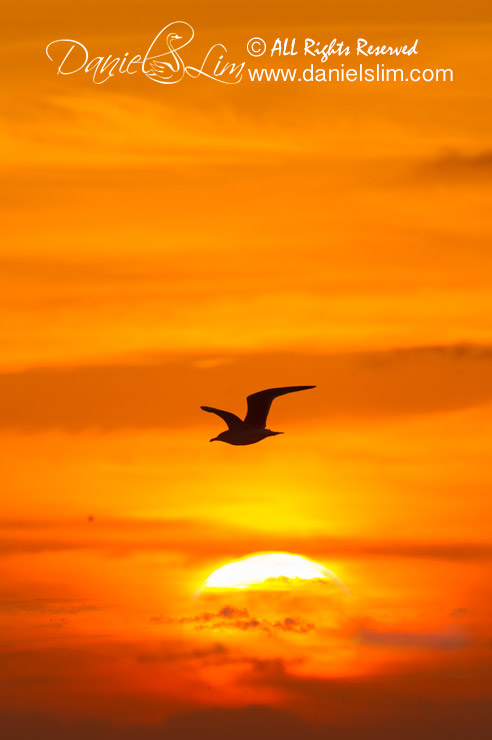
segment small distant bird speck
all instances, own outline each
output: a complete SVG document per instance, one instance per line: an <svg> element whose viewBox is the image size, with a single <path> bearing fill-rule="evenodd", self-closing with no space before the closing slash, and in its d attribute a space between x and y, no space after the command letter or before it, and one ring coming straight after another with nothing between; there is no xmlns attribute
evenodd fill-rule
<svg viewBox="0 0 492 740"><path fill-rule="evenodd" d="M218 415L227 423L228 429L209 441L221 441L233 445L248 445L256 443L268 437L283 434L266 429L267 417L273 400L279 396L299 391L315 388L317 386L292 386L268 389L247 396L248 411L244 421L233 413L206 406L201 406L202 410Z"/></svg>

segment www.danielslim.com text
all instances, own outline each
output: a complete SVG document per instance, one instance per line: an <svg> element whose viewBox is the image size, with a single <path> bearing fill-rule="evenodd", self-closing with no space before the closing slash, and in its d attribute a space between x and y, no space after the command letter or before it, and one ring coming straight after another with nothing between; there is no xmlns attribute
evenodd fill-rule
<svg viewBox="0 0 492 740"><path fill-rule="evenodd" d="M378 64L374 67L365 67L361 64L357 67L345 68L345 64L334 68L317 68L312 65L303 69L293 68L256 68L247 70L251 82L364 82L454 82L454 74L452 69L412 69L406 71L400 68L389 68L382 64Z"/></svg>

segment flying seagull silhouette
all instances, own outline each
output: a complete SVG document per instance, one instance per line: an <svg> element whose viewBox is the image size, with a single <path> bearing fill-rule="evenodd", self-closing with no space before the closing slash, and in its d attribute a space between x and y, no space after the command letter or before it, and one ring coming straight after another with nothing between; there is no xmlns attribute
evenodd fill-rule
<svg viewBox="0 0 492 740"><path fill-rule="evenodd" d="M201 406L202 410L218 415L227 423L228 429L209 441L221 441L233 445L247 445L256 443L268 437L283 433L266 429L266 421L273 400L280 396L299 391L315 388L317 386L291 386L268 389L252 394L247 397L248 410L244 421L233 413L206 406Z"/></svg>

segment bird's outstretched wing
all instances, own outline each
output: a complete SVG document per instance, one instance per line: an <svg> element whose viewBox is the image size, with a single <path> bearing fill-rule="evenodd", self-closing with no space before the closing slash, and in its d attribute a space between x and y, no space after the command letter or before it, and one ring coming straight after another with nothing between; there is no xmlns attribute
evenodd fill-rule
<svg viewBox="0 0 492 740"><path fill-rule="evenodd" d="M265 428L268 414L273 400L279 396L299 391L315 388L317 386L293 386L289 387L283 387L264 390L253 394L247 397L248 410L244 422L249 426L257 428Z"/></svg>
<svg viewBox="0 0 492 740"><path fill-rule="evenodd" d="M234 414L230 412L221 410L212 407L204 406L200 406L201 409L207 412L216 414L224 420L230 429L234 429L243 424L242 420Z"/></svg>

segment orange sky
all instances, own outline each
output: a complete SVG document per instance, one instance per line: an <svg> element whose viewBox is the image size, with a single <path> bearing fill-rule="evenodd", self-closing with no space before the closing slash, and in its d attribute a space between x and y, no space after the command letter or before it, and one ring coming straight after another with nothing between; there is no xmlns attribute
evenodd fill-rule
<svg viewBox="0 0 492 740"><path fill-rule="evenodd" d="M4 495L0 504L0 722L10 739L173 740L229 734L237 738L335 740L485 737L491 703L491 491L492 353L490 10L487 3L291 2L120 2L28 2L9 9L0 56L6 76L0 126L2 244L0 248L0 430ZM196 65L213 43L224 43L235 60L247 59L245 44L250 37L373 38L375 43L420 43L416 66L454 68L454 84L242 84L227 87L202 78L162 87L141 75L117 77L97 87L87 75L58 76L44 49L54 38L77 38L96 54L141 53L165 24L184 19L196 29L188 60ZM349 586L351 596L318 588L193 594L214 568L261 550L296 552L330 568ZM222 422L199 411L203 403L243 414L247 394L269 386L316 384L318 389L275 401L270 427L286 434L247 448L208 444Z"/></svg>

